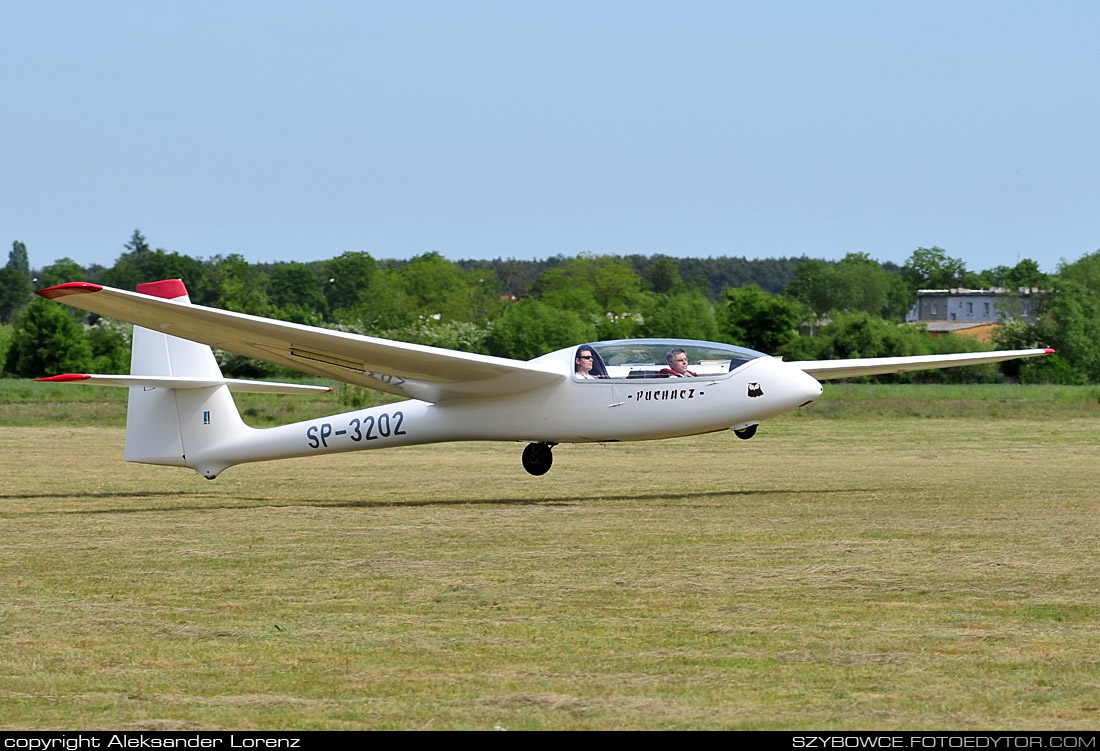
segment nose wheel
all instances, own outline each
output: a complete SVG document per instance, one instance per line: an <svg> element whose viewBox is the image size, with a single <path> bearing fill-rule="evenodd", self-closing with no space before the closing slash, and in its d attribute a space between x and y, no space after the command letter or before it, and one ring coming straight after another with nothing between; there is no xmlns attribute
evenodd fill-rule
<svg viewBox="0 0 1100 751"><path fill-rule="evenodd" d="M754 424L742 429L736 430L734 432L737 437L744 440L747 440L751 438L756 434L758 426Z"/></svg>
<svg viewBox="0 0 1100 751"><path fill-rule="evenodd" d="M532 475L539 476L548 472L552 465L553 459L552 451L553 443L530 443L524 449L522 455L522 463L525 470Z"/></svg>

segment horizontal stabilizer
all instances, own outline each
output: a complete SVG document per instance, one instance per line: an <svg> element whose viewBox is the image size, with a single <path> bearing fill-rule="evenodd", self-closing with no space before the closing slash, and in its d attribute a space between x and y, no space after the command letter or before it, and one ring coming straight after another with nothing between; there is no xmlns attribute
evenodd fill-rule
<svg viewBox="0 0 1100 751"><path fill-rule="evenodd" d="M160 388L183 390L198 389L227 385L233 393L246 393L298 394L333 391L330 387L302 384L291 384L238 379L160 376L143 376L80 374L65 374L36 380L41 382L80 383L92 385L127 387Z"/></svg>

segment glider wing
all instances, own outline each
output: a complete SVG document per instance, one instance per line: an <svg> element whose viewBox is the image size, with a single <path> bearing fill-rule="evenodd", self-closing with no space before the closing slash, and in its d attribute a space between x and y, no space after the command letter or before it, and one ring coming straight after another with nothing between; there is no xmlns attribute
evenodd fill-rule
<svg viewBox="0 0 1100 751"><path fill-rule="evenodd" d="M868 358L840 360L804 361L788 363L819 380L828 380L920 370L926 370L1004 361L1012 359L1032 357L1053 354L1053 349L1025 349L970 353L899 357Z"/></svg>
<svg viewBox="0 0 1100 751"><path fill-rule="evenodd" d="M40 296L156 331L320 376L434 403L451 398L486 396L521 392L564 379L566 374L546 370L526 362L388 340L216 309L83 282L74 282L37 291Z"/></svg>

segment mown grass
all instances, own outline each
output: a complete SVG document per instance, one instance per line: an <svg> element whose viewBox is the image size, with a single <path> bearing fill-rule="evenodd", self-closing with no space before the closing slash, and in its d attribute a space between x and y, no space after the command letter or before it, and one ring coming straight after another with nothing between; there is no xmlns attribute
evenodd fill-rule
<svg viewBox="0 0 1100 751"><path fill-rule="evenodd" d="M1019 385L1012 384L868 384L825 382L823 395L807 413L815 417L898 416L923 417L951 417L974 416L990 419L1003 417L1068 418L1083 416L1100 416L1100 386Z"/></svg>
<svg viewBox="0 0 1100 751"><path fill-rule="evenodd" d="M1096 405L1084 389L1077 396L1027 397L1013 406L993 407L1005 394L954 396L945 416L909 417L905 406L829 415L817 407L766 424L751 442L725 434L639 444L558 447L552 473L533 479L520 469L518 444L454 444L240 466L210 483L185 470L124 464L122 429L84 426L10 427L0 434L0 696L0 728L371 728L1090 729L1100 711L1100 576Z"/></svg>

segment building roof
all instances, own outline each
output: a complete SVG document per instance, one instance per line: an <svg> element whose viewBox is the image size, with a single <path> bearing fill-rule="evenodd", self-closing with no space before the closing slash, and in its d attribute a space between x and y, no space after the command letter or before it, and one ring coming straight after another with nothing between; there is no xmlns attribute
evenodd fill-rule
<svg viewBox="0 0 1100 751"><path fill-rule="evenodd" d="M919 321L913 322L925 326L930 333L953 333L961 330L975 328L985 326L997 326L997 321L953 321L935 320L933 321Z"/></svg>
<svg viewBox="0 0 1100 751"><path fill-rule="evenodd" d="M921 289L917 291L918 296L929 296L934 295L939 296L956 295L954 296L981 295L1001 295L1014 294L1025 295L1036 294L1040 291L1038 287L1020 287L1015 289L1011 289L1003 287L991 287L987 289L971 289L959 287L960 288L942 289Z"/></svg>

